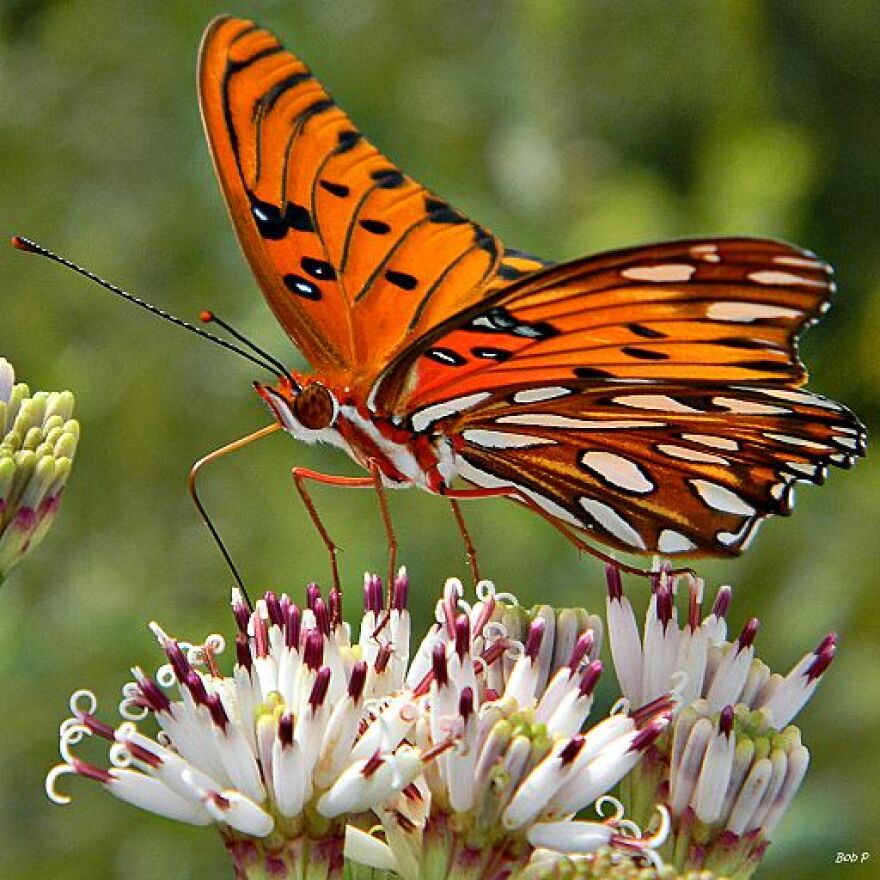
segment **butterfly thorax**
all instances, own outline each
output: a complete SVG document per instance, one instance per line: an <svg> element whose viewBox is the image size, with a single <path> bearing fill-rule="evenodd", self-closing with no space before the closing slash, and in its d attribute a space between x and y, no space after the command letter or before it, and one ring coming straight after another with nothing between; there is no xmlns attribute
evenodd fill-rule
<svg viewBox="0 0 880 880"><path fill-rule="evenodd" d="M255 388L285 431L297 439L310 444L321 442L340 448L367 471L376 463L388 487L418 486L433 493L442 493L456 475L451 441L443 436L409 430L388 418L377 415L356 400L348 389L331 388L313 378L295 374L290 377L282 377L274 387L255 383Z"/></svg>

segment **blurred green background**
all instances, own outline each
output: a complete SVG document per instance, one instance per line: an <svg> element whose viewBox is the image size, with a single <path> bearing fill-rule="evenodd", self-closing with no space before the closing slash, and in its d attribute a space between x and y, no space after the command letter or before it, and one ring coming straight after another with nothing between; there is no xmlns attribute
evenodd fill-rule
<svg viewBox="0 0 880 880"><path fill-rule="evenodd" d="M557 260L654 239L709 233L781 236L819 252L838 268L839 294L834 310L802 343L813 387L854 407L871 428L877 426L880 322L880 58L877 3L865 2L391 2L116 2L5 0L0 6L0 208L3 234L25 233L186 318L210 306L287 360L294 355L264 306L233 237L203 142L194 88L196 51L203 27L220 11L254 15L303 56L358 124L405 169L515 245ZM145 623L154 618L182 637L230 630L226 606L230 579L191 506L184 481L194 459L267 422L246 364L118 302L75 276L9 249L0 251L0 350L33 387L74 389L84 437L61 517L45 545L11 577L0 598L0 874L3 878L228 877L224 853L213 832L179 827L120 804L84 780L66 780L74 805L52 807L42 793L44 772L56 759L57 730L73 688L93 687L110 718L133 663L154 669L160 658ZM754 614L764 621L758 652L783 672L830 628L842 634L838 660L800 721L814 766L760 873L766 878L876 877L880 860L877 548L880 470L871 459L822 488L802 488L794 518L768 523L744 559L701 565L710 584L734 583L733 628ZM214 466L203 480L204 497L252 587L299 591L308 579L326 579L327 563L287 477L292 464L351 473L341 454L275 436ZM503 500L467 506L486 574L527 603L542 600L603 606L603 577L594 559L581 560L548 526ZM444 577L467 572L449 510L439 500L411 490L391 498L405 561L412 572L419 628ZM345 552L341 558L351 608L358 604L361 571L384 566L384 543L372 495L318 488L315 498ZM866 867L833 866L837 851L873 853ZM614 696L613 674L606 675L604 699Z"/></svg>

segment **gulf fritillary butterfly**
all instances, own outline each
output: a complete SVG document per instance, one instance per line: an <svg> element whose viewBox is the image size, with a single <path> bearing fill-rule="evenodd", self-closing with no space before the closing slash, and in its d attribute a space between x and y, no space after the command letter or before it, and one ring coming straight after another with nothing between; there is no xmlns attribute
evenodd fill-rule
<svg viewBox="0 0 880 880"><path fill-rule="evenodd" d="M865 449L865 431L850 410L800 387L807 377L796 351L798 335L827 309L833 287L830 268L810 253L777 241L742 238L679 241L621 250L556 265L506 247L493 235L407 176L370 144L299 59L253 22L225 17L212 22L203 38L199 74L201 108L213 159L239 240L274 315L314 369L314 375L286 374L275 386L257 386L281 427L300 440L336 445L366 468L377 468L385 486L411 485L455 498L468 492L451 488L456 476L475 487L472 494L504 494L528 504L562 527L572 526L619 551L668 555L735 555L744 549L764 517L790 513L796 481L822 482L829 464L848 468Z"/></svg>

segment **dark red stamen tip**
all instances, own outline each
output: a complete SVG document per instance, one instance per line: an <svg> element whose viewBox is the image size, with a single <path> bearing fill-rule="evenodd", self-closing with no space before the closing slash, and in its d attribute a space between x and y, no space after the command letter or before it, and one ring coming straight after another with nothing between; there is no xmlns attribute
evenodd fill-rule
<svg viewBox="0 0 880 880"><path fill-rule="evenodd" d="M361 772L364 777L368 778L374 774L382 765L384 763L384 759L381 755L380 751L376 750L370 758L365 763Z"/></svg>
<svg viewBox="0 0 880 880"><path fill-rule="evenodd" d="M113 779L112 775L106 770L95 765L73 757L70 763L77 774L94 780L104 784L110 783Z"/></svg>
<svg viewBox="0 0 880 880"><path fill-rule="evenodd" d="M326 603L323 598L317 597L314 602L312 610L315 616L316 624L317 628L325 635L329 636L330 632L330 615Z"/></svg>
<svg viewBox="0 0 880 880"><path fill-rule="evenodd" d="M724 707L721 711L718 724L719 732L726 736L730 735L733 729L734 717L734 710L732 706L729 705Z"/></svg>
<svg viewBox="0 0 880 880"><path fill-rule="evenodd" d="M358 702L361 698L364 691L367 675L367 665L365 661L361 660L354 663L348 685L348 693L353 702Z"/></svg>
<svg viewBox="0 0 880 880"><path fill-rule="evenodd" d="M594 644L594 637L593 632L591 629L584 632L577 641L573 649L568 665L573 672L577 671L585 657L589 655L593 648Z"/></svg>
<svg viewBox="0 0 880 880"><path fill-rule="evenodd" d="M629 751L643 751L656 741L666 728L668 724L668 719L658 719L638 732L634 738L630 746Z"/></svg>
<svg viewBox="0 0 880 880"><path fill-rule="evenodd" d="M432 651L432 665L433 677L438 687L445 687L449 682L445 648L443 644L436 644Z"/></svg>
<svg viewBox="0 0 880 880"><path fill-rule="evenodd" d="M278 737L280 742L283 747L289 747L293 745L294 722L292 713L286 711L280 718L278 722Z"/></svg>
<svg viewBox="0 0 880 880"><path fill-rule="evenodd" d="M229 720L227 713L218 694L208 694L205 703L214 722L221 730L225 730Z"/></svg>
<svg viewBox="0 0 880 880"><path fill-rule="evenodd" d="M656 614L662 625L664 630L671 621L673 608L673 600L671 588L661 585L655 590L656 604Z"/></svg>
<svg viewBox="0 0 880 880"><path fill-rule="evenodd" d="M403 611L407 608L408 603L409 581L408 574L404 571L398 574L393 583L392 598L392 606L394 610Z"/></svg>
<svg viewBox="0 0 880 880"><path fill-rule="evenodd" d="M569 764L573 762L584 746L585 738L581 733L572 737L559 754L559 758L562 764Z"/></svg>
<svg viewBox="0 0 880 880"><path fill-rule="evenodd" d="M310 629L306 635L303 656L304 662L308 669L316 670L322 665L323 659L323 637L320 631L316 629Z"/></svg>
<svg viewBox="0 0 880 880"><path fill-rule="evenodd" d="M292 603L286 610L284 631L285 633L285 645L290 649L298 650L300 645L301 629L301 613L299 607Z"/></svg>
<svg viewBox="0 0 880 880"><path fill-rule="evenodd" d="M732 593L732 589L728 586L722 586L718 591L712 609L712 614L719 619L725 617L729 609Z"/></svg>
<svg viewBox="0 0 880 880"><path fill-rule="evenodd" d="M166 694L159 688L158 684L151 679L142 674L137 676L137 683L142 698L149 708L156 712L169 711L171 707L170 701Z"/></svg>
<svg viewBox="0 0 880 880"><path fill-rule="evenodd" d="M281 606L277 596L273 591L268 591L264 597L270 622L275 625L281 627L283 623L283 616Z"/></svg>
<svg viewBox="0 0 880 880"><path fill-rule="evenodd" d="M524 649L524 653L529 659L533 660L537 659L543 639L546 626L546 621L542 618L537 618L531 624L527 636Z"/></svg>
<svg viewBox="0 0 880 880"><path fill-rule="evenodd" d="M178 643L173 640L169 639L164 642L163 647L177 678L181 682L185 682L192 669L188 661Z"/></svg>
<svg viewBox="0 0 880 880"><path fill-rule="evenodd" d="M81 723L94 734L102 737L110 741L115 740L115 731L111 726L92 715L86 714L78 714L77 716Z"/></svg>
<svg viewBox="0 0 880 880"><path fill-rule="evenodd" d="M835 646L832 644L816 656L808 668L806 674L809 681L812 681L818 678L827 670L834 658L835 654Z"/></svg>
<svg viewBox="0 0 880 880"><path fill-rule="evenodd" d="M375 671L380 674L385 671L393 655L393 649L388 644L382 644L378 650L374 666Z"/></svg>
<svg viewBox="0 0 880 880"><path fill-rule="evenodd" d="M252 669L253 661L248 640L243 634L239 633L236 637L236 656L237 664L249 672Z"/></svg>
<svg viewBox="0 0 880 880"><path fill-rule="evenodd" d="M255 646L257 656L262 658L268 656L269 652L268 629L268 625L266 620L255 611L252 616Z"/></svg>
<svg viewBox="0 0 880 880"><path fill-rule="evenodd" d="M210 310L205 309L200 311L199 316L200 321L204 323L209 323L213 322L215 318L214 313Z"/></svg>
<svg viewBox="0 0 880 880"><path fill-rule="evenodd" d="M838 641L838 637L837 633L832 631L827 634L818 645L814 652L817 655L824 653L829 648L836 648Z"/></svg>
<svg viewBox="0 0 880 880"><path fill-rule="evenodd" d="M208 693L200 676L195 671L191 671L186 678L185 683L194 701L199 704L206 705L208 701Z"/></svg>
<svg viewBox="0 0 880 880"><path fill-rule="evenodd" d="M455 622L455 651L459 658L463 660L469 650L470 644L470 625L468 617L463 614L458 616Z"/></svg>
<svg viewBox="0 0 880 880"><path fill-rule="evenodd" d="M754 642L760 626L760 621L756 618L750 618L744 626L738 640L738 644L737 653L752 646Z"/></svg>
<svg viewBox="0 0 880 880"><path fill-rule="evenodd" d="M465 722L474 714L474 695L472 687L465 687L461 693L459 703L459 714Z"/></svg>
<svg viewBox="0 0 880 880"><path fill-rule="evenodd" d="M377 614L381 612L383 608L381 580L374 574L370 574L365 577L364 584L364 609L366 613L372 613Z"/></svg>
<svg viewBox="0 0 880 880"><path fill-rule="evenodd" d="M328 692L331 676L331 672L330 668L325 666L319 670L309 698L309 702L314 711L324 703Z"/></svg>
<svg viewBox="0 0 880 880"><path fill-rule="evenodd" d="M591 695L600 677L603 670L603 664L599 661L595 661L586 668L581 678L579 685L579 691L581 696L587 696Z"/></svg>
<svg viewBox="0 0 880 880"><path fill-rule="evenodd" d="M621 600L623 596L622 578L619 568L610 563L606 563L605 570L607 587L609 598L613 600Z"/></svg>

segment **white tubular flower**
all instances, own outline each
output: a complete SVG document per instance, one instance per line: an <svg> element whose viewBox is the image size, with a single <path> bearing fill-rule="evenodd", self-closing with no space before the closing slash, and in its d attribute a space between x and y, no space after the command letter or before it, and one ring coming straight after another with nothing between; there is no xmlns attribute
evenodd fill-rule
<svg viewBox="0 0 880 880"><path fill-rule="evenodd" d="M79 424L71 418L75 399L70 392L37 392L32 395L27 385L15 382L14 370L7 360L0 358L0 584L14 566L40 543L57 515L63 489L69 475L79 436Z"/></svg>
<svg viewBox="0 0 880 880"><path fill-rule="evenodd" d="M584 729L602 666L596 658L599 637L587 612L572 610L553 612L544 606L527 614L483 582L479 601L472 607L463 601L461 583L451 579L437 608L436 623L418 651L406 680L423 708L411 737L424 762L424 784L405 791L381 811L386 850L373 850L371 865L386 864L390 853L399 877L410 880L428 876L500 880L523 868L538 849L583 854L608 844L650 852L665 835L640 838L619 811L605 821L581 822L572 818L618 783L665 728L671 716L671 699L635 715L616 714L590 729ZM505 621L523 635L522 641L512 638Z"/></svg>
<svg viewBox="0 0 880 880"><path fill-rule="evenodd" d="M729 587L720 587L708 616L702 617L703 582L691 577L675 581L662 572L655 577L644 629L640 632L617 570L608 567L608 630L615 667L626 698L636 707L650 706L657 693L670 688L678 699L673 723L624 783L624 798L636 819L644 817L657 801L666 800L673 818L673 834L662 853L679 870L706 870L745 879L756 869L776 827L804 778L810 757L792 720L812 695L836 653L836 634L830 633L785 676L774 673L755 655L754 643L759 627L758 619L749 619L736 639L728 641L726 619L732 592ZM689 609L684 623L679 623L675 603L676 587L685 582Z"/></svg>
<svg viewBox="0 0 880 880"><path fill-rule="evenodd" d="M233 591L233 611L238 627L235 667L230 675L222 675L217 660L225 645L221 636L211 636L201 645L182 644L151 625L168 660L154 679L135 668L133 682L125 686L121 711L126 720L115 729L95 717L96 699L85 691L71 697L72 717L61 726L61 753L64 761L49 773L46 790L56 803L70 800L54 788L59 775L73 773L96 780L116 797L155 813L190 824L218 826L240 877L307 877L311 880L342 877L345 821L380 805L412 784L423 768L422 756L402 742L417 719L417 704L406 694L395 693L408 658L398 656L398 646L409 644L408 581L402 569L385 610L380 581L371 575L366 582L366 609L361 625L361 644L351 642L349 626L341 618L341 595L334 590L325 599L315 585L308 587L306 607L296 606L287 595L264 594L251 612L239 591ZM104 769L74 756L73 747L87 734L111 741L111 767ZM152 715L161 730L154 738L140 732L137 723Z"/></svg>

